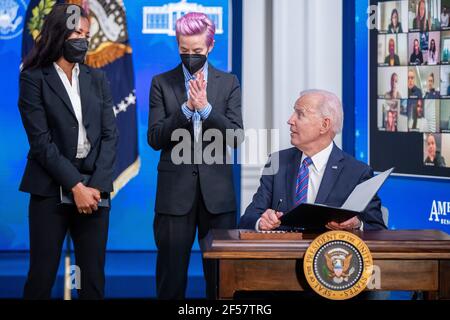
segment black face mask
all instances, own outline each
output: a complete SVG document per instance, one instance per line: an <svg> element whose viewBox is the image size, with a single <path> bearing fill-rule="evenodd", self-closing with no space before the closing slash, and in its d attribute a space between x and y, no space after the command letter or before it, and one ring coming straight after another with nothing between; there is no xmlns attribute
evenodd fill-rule
<svg viewBox="0 0 450 320"><path fill-rule="evenodd" d="M78 38L80 39L70 39L66 41L65 42L63 48L63 55L66 60L72 63L83 63L87 52L88 50L88 43L87 39L83 38Z"/></svg>
<svg viewBox="0 0 450 320"><path fill-rule="evenodd" d="M207 60L207 56L206 55L198 54L180 54L181 59L183 64L187 69L190 73L192 75L193 75L202 68L205 64Z"/></svg>

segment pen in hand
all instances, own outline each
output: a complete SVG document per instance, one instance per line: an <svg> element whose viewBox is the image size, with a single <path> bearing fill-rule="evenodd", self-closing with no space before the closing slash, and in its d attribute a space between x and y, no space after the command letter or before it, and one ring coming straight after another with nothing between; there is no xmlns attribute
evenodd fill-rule
<svg viewBox="0 0 450 320"><path fill-rule="evenodd" d="M279 220L279 224L277 228L278 230L281 226L281 222L280 219L282 216L282 212L280 215L278 214L280 211L283 200L280 198L278 202L275 210L275 214Z"/></svg>
<svg viewBox="0 0 450 320"><path fill-rule="evenodd" d="M275 212L279 212L280 209L283 201L284 200L280 199L279 200L276 207Z"/></svg>
<svg viewBox="0 0 450 320"><path fill-rule="evenodd" d="M280 219L283 214L278 211L281 209L282 199L279 199L279 200L276 206L272 205L273 206L268 207L258 220L256 229L258 230L256 231L269 231L277 229L281 224L281 220Z"/></svg>

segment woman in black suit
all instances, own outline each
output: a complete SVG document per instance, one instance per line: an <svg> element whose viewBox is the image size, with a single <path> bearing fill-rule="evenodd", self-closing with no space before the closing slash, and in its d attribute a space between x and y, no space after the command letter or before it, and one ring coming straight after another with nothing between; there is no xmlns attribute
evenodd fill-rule
<svg viewBox="0 0 450 320"><path fill-rule="evenodd" d="M54 7L45 20L34 47L24 62L20 77L19 109L30 146L25 170L19 190L30 193L29 214L30 252L30 267L24 291L25 299L48 299L57 273L64 238L69 230L73 240L81 287L78 291L80 299L101 299L104 295L104 268L109 219L109 207L100 206L101 194L107 194L113 191L112 183L117 141L117 132L110 89L104 73L83 64L88 47L90 23L82 7L60 3ZM61 204L60 189L73 193L74 204Z"/></svg>

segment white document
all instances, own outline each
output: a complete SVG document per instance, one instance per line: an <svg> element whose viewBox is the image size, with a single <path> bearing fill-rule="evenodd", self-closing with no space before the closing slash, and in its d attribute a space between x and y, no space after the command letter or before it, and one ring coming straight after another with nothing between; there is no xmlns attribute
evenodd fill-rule
<svg viewBox="0 0 450 320"><path fill-rule="evenodd" d="M364 211L367 206L372 199L383 184L387 178L392 172L395 168L392 168L375 176L370 179L365 181L361 184L357 185L345 202L341 207L343 209L359 212Z"/></svg>

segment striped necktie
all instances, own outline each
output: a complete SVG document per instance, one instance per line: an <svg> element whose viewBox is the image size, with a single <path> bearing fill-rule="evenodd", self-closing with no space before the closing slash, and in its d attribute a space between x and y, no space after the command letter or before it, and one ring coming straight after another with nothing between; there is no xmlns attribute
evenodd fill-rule
<svg viewBox="0 0 450 320"><path fill-rule="evenodd" d="M297 176L296 185L296 189L295 204L298 205L307 201L308 184L309 176L309 166L313 163L311 159L312 158L306 157L303 161L299 168L299 171Z"/></svg>
<svg viewBox="0 0 450 320"><path fill-rule="evenodd" d="M195 141L198 142L199 140L199 136L202 130L202 127L201 116L197 110L196 110L193 115L192 118L194 131Z"/></svg>

